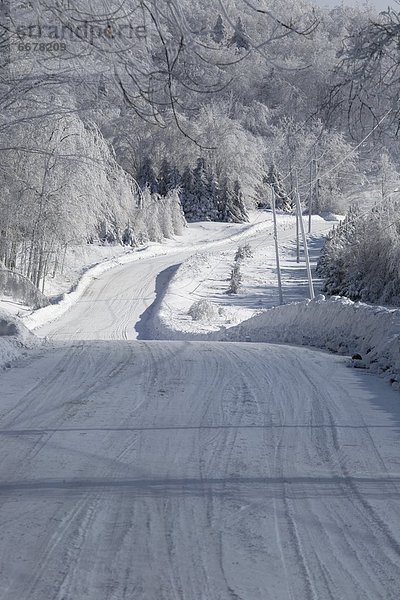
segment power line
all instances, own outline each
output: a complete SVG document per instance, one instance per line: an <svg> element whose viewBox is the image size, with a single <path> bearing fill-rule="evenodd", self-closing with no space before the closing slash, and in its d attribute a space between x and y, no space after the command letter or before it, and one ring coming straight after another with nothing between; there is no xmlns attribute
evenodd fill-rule
<svg viewBox="0 0 400 600"><path fill-rule="evenodd" d="M318 177L311 183L316 184L322 179L326 177L332 173L336 170L361 147L382 124L387 118L393 110L391 107L380 120L360 142L344 157L337 163L332 167L323 173L318 175ZM312 158L299 169L304 170L311 165L315 157ZM291 169L281 180L282 184L284 182L292 176ZM319 161L326 155L329 150L327 149L316 159ZM311 184L308 183L298 188L299 192L307 188ZM318 140L315 141L314 148L316 144ZM295 133L297 133L298 129Z"/></svg>
<svg viewBox="0 0 400 600"><path fill-rule="evenodd" d="M350 152L331 168L321 174L318 174L318 176L313 183L317 183L320 180L324 178L336 170L340 166L347 161L349 157L353 155L365 142L381 125L386 119L393 110L392 107L382 118L371 130L360 143L355 146ZM300 191L306 188L309 184L306 186L302 186L297 190Z"/></svg>

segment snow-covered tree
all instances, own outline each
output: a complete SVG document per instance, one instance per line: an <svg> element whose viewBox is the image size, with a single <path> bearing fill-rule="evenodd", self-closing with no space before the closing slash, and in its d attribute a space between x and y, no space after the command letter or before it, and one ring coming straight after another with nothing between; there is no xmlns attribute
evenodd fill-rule
<svg viewBox="0 0 400 600"><path fill-rule="evenodd" d="M354 138L364 137L365 133L375 127L375 136L385 135L395 137L399 135L399 120L400 108L398 100L400 91L399 80L400 70L398 56L400 21L400 13L397 8L389 8L377 14L364 13L351 27L347 27L347 34L344 38L329 95L327 106L330 114L340 120L345 115L345 124Z"/></svg>
<svg viewBox="0 0 400 600"><path fill-rule="evenodd" d="M180 187L181 181L181 177L178 169L176 166L172 166L168 160L164 158L161 165L160 171L158 177L158 191L160 195L165 196L170 192Z"/></svg>
<svg viewBox="0 0 400 600"><path fill-rule="evenodd" d="M400 305L400 224L399 213L400 203L393 195L384 201L381 197L370 211L363 211L359 208L352 208L343 223L329 235L319 261L318 272L325 282L325 291L330 294L340 294L355 300L396 305Z"/></svg>
<svg viewBox="0 0 400 600"><path fill-rule="evenodd" d="M204 220L214 220L217 216L217 211L215 194L215 190L212 178L207 170L206 163L202 157L197 160L197 164L193 172L193 186L192 190L193 196L193 206L190 212L193 220L199 221Z"/></svg>
<svg viewBox="0 0 400 600"><path fill-rule="evenodd" d="M225 28L222 16L219 14L217 18L217 20L212 30L211 36L214 42L218 44L222 44L225 38L226 32L225 33Z"/></svg>
<svg viewBox="0 0 400 600"><path fill-rule="evenodd" d="M241 17L238 17L236 23L234 32L232 36L229 41L229 46L235 46L238 51L242 50L242 49L246 50L250 50L250 43L249 38L247 34Z"/></svg>
<svg viewBox="0 0 400 600"><path fill-rule="evenodd" d="M233 187L231 185L228 179L224 177L220 184L218 203L220 218L221 221L233 223L239 223L248 221L248 215L244 203L239 181L235 180Z"/></svg>
<svg viewBox="0 0 400 600"><path fill-rule="evenodd" d="M232 214L237 218L237 222L243 222L248 221L248 216L241 187L240 183L238 179L235 179L233 187L233 206L231 210Z"/></svg>
<svg viewBox="0 0 400 600"><path fill-rule="evenodd" d="M149 189L151 194L155 194L158 193L158 184L155 172L153 166L152 160L149 156L145 156L142 161L139 168L136 179L137 179L139 185L144 191L147 186Z"/></svg>
<svg viewBox="0 0 400 600"><path fill-rule="evenodd" d="M274 164L272 164L265 178L265 183L273 189L275 196L276 203L276 207L286 212L292 212L294 205L294 201L289 196L286 191L284 184L282 180L282 176Z"/></svg>
<svg viewBox="0 0 400 600"><path fill-rule="evenodd" d="M194 186L192 169L188 166L186 166L183 172L181 180L181 190L180 197L184 213L187 220L190 221L194 220L194 211L195 207L194 204L195 200L194 193Z"/></svg>
<svg viewBox="0 0 400 600"><path fill-rule="evenodd" d="M146 188L143 209L138 208L137 188L133 178L118 165L112 151L99 130L93 123L84 123L75 112L58 119L39 117L37 121L20 119L12 128L7 128L8 137L3 136L2 160L0 166L0 260L8 268L16 269L29 278L38 287L44 288L48 277L56 272L68 247L73 245L98 242L113 244L120 243L134 245L147 240L156 240L182 231L182 209L176 197L170 200L158 198ZM19 114L23 117L24 105L18 105Z"/></svg>
<svg viewBox="0 0 400 600"><path fill-rule="evenodd" d="M175 190L170 191L166 197L169 203L172 217L172 221L173 231L174 235L182 235L187 225L178 190L174 189Z"/></svg>
<svg viewBox="0 0 400 600"><path fill-rule="evenodd" d="M391 194L397 190L400 185L400 176L395 166L393 161L390 157L387 151L383 151L381 156L379 157L377 178L380 185L381 190L382 198L390 197Z"/></svg>

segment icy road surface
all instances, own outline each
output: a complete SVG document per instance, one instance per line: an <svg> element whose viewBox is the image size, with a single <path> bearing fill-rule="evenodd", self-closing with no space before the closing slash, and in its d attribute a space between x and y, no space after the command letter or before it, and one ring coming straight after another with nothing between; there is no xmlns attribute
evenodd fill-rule
<svg viewBox="0 0 400 600"><path fill-rule="evenodd" d="M53 337L54 347L33 352L20 365L0 374L0 600L398 600L400 583L400 398L386 383L366 373L346 368L343 358L301 348L255 344L138 341L127 339L136 336L135 322L145 310L139 330L148 332L156 275L175 263L172 256L118 268L105 274L86 291L80 302L58 322L40 331Z"/></svg>

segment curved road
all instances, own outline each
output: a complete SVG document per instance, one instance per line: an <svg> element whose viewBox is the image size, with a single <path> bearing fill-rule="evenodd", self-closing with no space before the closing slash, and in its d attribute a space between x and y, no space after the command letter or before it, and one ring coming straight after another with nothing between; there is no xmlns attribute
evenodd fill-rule
<svg viewBox="0 0 400 600"><path fill-rule="evenodd" d="M305 349L271 345L192 342L129 341L136 336L135 323L154 300L156 275L177 262L177 256L136 263L108 272L88 289L78 305L57 322L40 331L52 338L52 346L33 353L16 367L0 374L1 395L0 412L0 599L10 600L398 600L400 579L400 421L399 396L374 376L346 368L343 358Z"/></svg>

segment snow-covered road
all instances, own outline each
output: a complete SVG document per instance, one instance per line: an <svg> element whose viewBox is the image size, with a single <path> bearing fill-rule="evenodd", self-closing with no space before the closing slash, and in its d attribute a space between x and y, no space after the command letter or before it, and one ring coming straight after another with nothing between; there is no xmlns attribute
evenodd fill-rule
<svg viewBox="0 0 400 600"><path fill-rule="evenodd" d="M123 265L106 272L86 289L82 296L62 318L44 325L35 331L39 335L61 340L130 340L150 337L151 323L151 308L160 292L160 281L164 275L167 283L171 270L185 259L190 254L181 252L176 254L136 262L131 265Z"/></svg>
<svg viewBox="0 0 400 600"><path fill-rule="evenodd" d="M398 600L400 579L400 397L378 378L346 367L344 358L306 349L264 344L142 341L151 330L149 326L157 276L182 260L183 254L136 262L107 272L88 288L76 306L58 321L38 331L52 339L54 346L35 351L17 366L1 374L0 435L0 599L7 600Z"/></svg>

